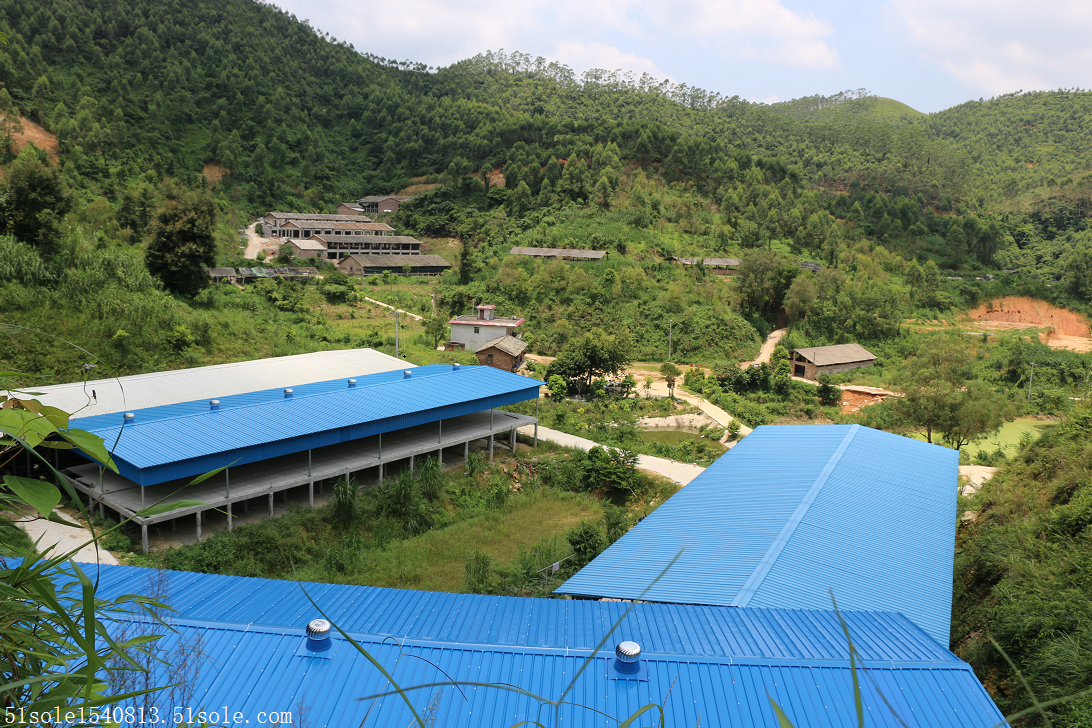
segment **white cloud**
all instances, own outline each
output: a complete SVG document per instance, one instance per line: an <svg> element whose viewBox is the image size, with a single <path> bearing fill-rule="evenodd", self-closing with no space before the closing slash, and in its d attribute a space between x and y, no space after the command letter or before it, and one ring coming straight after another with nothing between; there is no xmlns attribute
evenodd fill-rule
<svg viewBox="0 0 1092 728"><path fill-rule="evenodd" d="M918 48L923 58L938 63L958 80L982 94L992 95L1016 91L1089 85L1092 49L1086 38L1092 25L1092 4L1067 0L1033 3L1011 0L892 0L889 7L891 17L900 24L911 43Z"/></svg>
<svg viewBox="0 0 1092 728"><path fill-rule="evenodd" d="M834 32L830 22L790 11L777 0L692 0L684 5L671 6L652 0L537 0L500 4L487 0L462 0L456 3L439 0L403 0L394 12L363 12L360 3L348 0L279 0L282 7L361 50L382 56L422 61L430 65L446 65L490 49L520 50L564 63L578 72L594 67L629 70L667 76L647 55L667 41L703 46L694 52L708 52L711 45L718 56L758 60L797 67L830 68L839 66L837 52L823 40Z"/></svg>
<svg viewBox="0 0 1092 728"><path fill-rule="evenodd" d="M810 68L836 68L841 66L837 52L823 39L835 32L829 21L791 11L777 0L691 0L687 4L675 6L649 2L650 16L657 25L671 29L677 34L720 42L726 56L755 57L771 63Z"/></svg>
<svg viewBox="0 0 1092 728"><path fill-rule="evenodd" d="M748 100L752 103L758 103L762 104L771 105L776 103L780 100L778 94L772 94L762 98L752 97Z"/></svg>
<svg viewBox="0 0 1092 728"><path fill-rule="evenodd" d="M651 60L632 53L626 53L613 46L598 42L586 43L579 41L566 41L557 44L551 57L575 69L582 70L595 68L609 70L619 70L632 72L638 76L644 73L648 73L659 81L669 77Z"/></svg>

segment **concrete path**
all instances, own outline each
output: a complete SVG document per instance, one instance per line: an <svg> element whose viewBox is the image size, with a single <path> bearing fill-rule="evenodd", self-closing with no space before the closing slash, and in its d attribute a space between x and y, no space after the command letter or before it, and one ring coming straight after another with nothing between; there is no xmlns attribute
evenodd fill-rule
<svg viewBox="0 0 1092 728"><path fill-rule="evenodd" d="M373 304L393 310L414 319L418 321L422 321L423 317L419 315L411 313L380 301L370 298L362 296L363 300L367 301Z"/></svg>
<svg viewBox="0 0 1092 728"><path fill-rule="evenodd" d="M638 458L638 467L663 476L681 485L685 485L704 471L702 467L691 464L678 462L658 457L640 454ZM538 435L540 439L545 440L568 447L572 447L587 451L600 444L587 439L539 426ZM534 425L524 427L518 430L522 434L534 437Z"/></svg>
<svg viewBox="0 0 1092 728"><path fill-rule="evenodd" d="M32 541L38 542L37 550L41 552L53 544L58 547L50 554L55 556L79 548L78 552L72 557L74 561L81 563L98 563L115 565L119 564L114 556L100 546L97 550L94 545L85 545L91 538L91 533L85 528L76 528L40 519L18 523L19 527L27 533ZM70 515L55 511L58 515L67 520L72 520Z"/></svg>

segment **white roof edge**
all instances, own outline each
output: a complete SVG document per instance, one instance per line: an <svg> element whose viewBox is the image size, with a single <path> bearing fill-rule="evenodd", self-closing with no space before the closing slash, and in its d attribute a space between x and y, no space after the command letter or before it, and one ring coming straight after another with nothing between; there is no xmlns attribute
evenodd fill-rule
<svg viewBox="0 0 1092 728"><path fill-rule="evenodd" d="M114 378L28 388L42 395L36 398L46 404L70 412L87 407L80 416L89 416L177 403L275 388L296 386L317 381L389 371L414 365L408 362L369 348L325 351L123 376ZM93 389L97 395L97 404L87 406Z"/></svg>

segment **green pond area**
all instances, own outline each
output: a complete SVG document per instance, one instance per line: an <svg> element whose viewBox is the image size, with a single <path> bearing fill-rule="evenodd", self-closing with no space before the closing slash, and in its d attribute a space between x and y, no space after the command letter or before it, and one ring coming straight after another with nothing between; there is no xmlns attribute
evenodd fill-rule
<svg viewBox="0 0 1092 728"><path fill-rule="evenodd" d="M1036 439L1042 435L1048 428L1055 426L1058 422L1032 419L1018 419L1011 422L1004 423L998 432L985 439L964 447L970 456L974 457L981 453L992 453L1000 447L1007 448L1006 452L1011 455L1015 450L1021 438L1025 433L1029 433ZM916 439L925 440L925 436L919 433L912 436Z"/></svg>
<svg viewBox="0 0 1092 728"><path fill-rule="evenodd" d="M647 442L657 442L674 446L692 441L702 441L711 445L715 445L724 448L718 442L702 437L698 428L679 427L681 428L664 428L644 429L640 431L640 438Z"/></svg>

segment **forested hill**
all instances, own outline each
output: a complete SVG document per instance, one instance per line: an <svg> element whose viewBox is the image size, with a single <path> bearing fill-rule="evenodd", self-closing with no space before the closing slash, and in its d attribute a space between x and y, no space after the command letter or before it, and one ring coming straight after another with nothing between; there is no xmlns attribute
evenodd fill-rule
<svg viewBox="0 0 1092 728"><path fill-rule="evenodd" d="M778 116L759 106L689 88L594 71L577 78L569 69L520 56L486 55L432 73L417 65L383 63L323 35L272 6L244 0L53 0L2 0L0 28L10 34L10 44L0 52L0 76L16 109L59 135L66 177L77 190L104 191L115 201L149 172L193 182L207 163L229 168L235 199L255 213L274 207L319 207L360 194L394 190L411 177L431 173L505 166L515 150L543 166L548 158L567 157L577 145L616 142L622 158L657 165L715 190L738 171L737 153L777 158L808 183L846 188L854 183L888 191L900 185L933 201L961 193L967 178L966 154L945 143L899 133L893 139L872 129L806 124Z"/></svg>
<svg viewBox="0 0 1092 728"><path fill-rule="evenodd" d="M868 236L903 253L955 268L968 264L1028 269L1041 277L1057 277L1069 260L1052 242L1085 227L1092 185L1078 174L1087 162L1088 93L1067 92L1006 97L922 117L866 93L812 98L770 107L677 84L597 70L577 76L569 68L520 54L484 54L440 70L379 59L330 38L274 7L246 0L0 0L0 27L11 39L0 51L0 113L6 114L3 143L10 140L15 111L58 136L62 177L80 204L54 208L57 218L86 204L107 239L140 244L168 176L187 186L200 186L203 170L223 179L217 190L223 209L259 214L275 208L329 210L339 202L366 194L397 192L415 178L439 183L501 170L508 192L537 200L547 179L556 187L563 162L573 157L591 163L566 195L584 205L608 167L637 167L699 195L694 204L724 224L702 225L723 247L749 247L788 237L811 249L826 233L783 209L771 214L770 188L784 201L807 190L823 195L820 207ZM1031 212L1032 217L990 217L996 211ZM1020 251L996 258L1014 239ZM608 173L610 193L617 193L617 181ZM19 233L11 220L0 227Z"/></svg>

